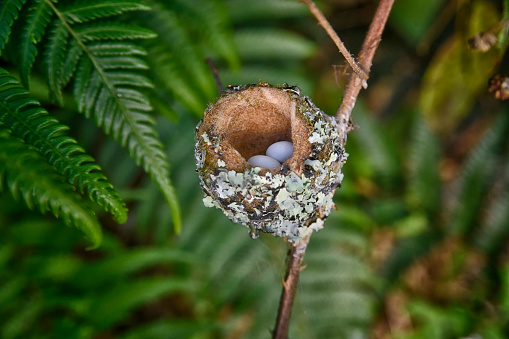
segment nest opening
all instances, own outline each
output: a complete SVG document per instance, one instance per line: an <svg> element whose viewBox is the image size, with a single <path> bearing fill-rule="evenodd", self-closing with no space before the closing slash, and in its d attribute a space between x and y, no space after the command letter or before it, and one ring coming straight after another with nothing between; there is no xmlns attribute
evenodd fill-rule
<svg viewBox="0 0 509 339"><path fill-rule="evenodd" d="M251 87L244 90L230 94L220 99L205 118L211 123L215 134L219 136L239 154L244 159L224 159L233 163L245 162L254 155L263 155L271 144L280 141L289 141L293 143L294 151L292 157L286 161L292 170L302 167L298 164L310 155L309 131L302 117L298 115L296 101L286 92L280 89L268 87ZM234 163L233 167L237 167Z"/></svg>

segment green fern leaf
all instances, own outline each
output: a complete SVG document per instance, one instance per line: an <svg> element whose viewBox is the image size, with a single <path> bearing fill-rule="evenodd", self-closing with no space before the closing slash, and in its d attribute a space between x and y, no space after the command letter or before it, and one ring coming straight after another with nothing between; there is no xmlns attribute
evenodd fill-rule
<svg viewBox="0 0 509 339"><path fill-rule="evenodd" d="M143 56L147 55L146 50L138 45L131 43L123 41L121 42L109 41L107 42L103 42L91 43L87 45L88 50L95 56L121 55L138 55Z"/></svg>
<svg viewBox="0 0 509 339"><path fill-rule="evenodd" d="M507 118L505 114L501 114L491 130L488 131L481 141L472 152L461 171L458 180L458 190L455 198L456 202L454 208L451 212L450 231L453 233L467 235L478 220L478 215L484 199L483 198L494 175L495 171L496 151L507 130Z"/></svg>
<svg viewBox="0 0 509 339"><path fill-rule="evenodd" d="M87 118L93 116L97 125L101 127L124 147L127 147L130 156L138 162L159 186L173 213L173 219L176 231L180 231L180 214L177 199L169 177L169 168L166 157L154 127L154 121L147 113L152 109L146 96L137 90L118 84L119 80L118 74L107 72L103 68L112 68L113 64L103 67L104 58L89 54L89 58L82 58L76 76L74 95L77 102L79 111L84 113ZM111 63L111 59L106 59L107 63ZM122 64L117 62L117 69ZM136 66L144 68L140 65Z"/></svg>
<svg viewBox="0 0 509 339"><path fill-rule="evenodd" d="M50 92L59 105L63 105L62 85L65 81L62 76L65 59L65 55L67 51L67 44L68 32L63 24L59 21L55 21L50 34L49 43L45 50L46 76Z"/></svg>
<svg viewBox="0 0 509 339"><path fill-rule="evenodd" d="M299 34L271 28L262 29L258 28L254 29L250 28L238 31L235 35L235 41L241 57L243 60L256 59L281 59L288 63L290 60L306 58L311 56L315 51L315 45L310 41Z"/></svg>
<svg viewBox="0 0 509 339"><path fill-rule="evenodd" d="M0 112L0 121L11 130L12 134L38 149L58 171L62 175L83 194L87 194L89 199L103 207L113 215L119 223L124 223L128 215L125 205L92 158L84 153L83 149L77 145L75 140L63 134L67 127L58 123L56 119L50 117L46 111L40 107L37 101L29 97L26 92L19 84L15 78L9 76L5 70L0 69L0 104L2 108Z"/></svg>
<svg viewBox="0 0 509 339"><path fill-rule="evenodd" d="M212 331L216 331L220 329L220 325L216 322L212 321L188 320L180 319L178 320L157 320L148 324L140 326L130 330L129 332L119 338L120 339L131 339L160 338L164 338L168 336L168 333L171 333L172 339L207 338L211 336L206 334Z"/></svg>
<svg viewBox="0 0 509 339"><path fill-rule="evenodd" d="M167 2L161 2L161 5L166 6L172 13L177 13L182 26L187 27L197 34L205 41L222 57L227 60L231 68L236 69L240 69L240 60L235 45L230 27L230 19L227 6L224 1L212 0L197 0L193 1L183 0L175 0Z"/></svg>
<svg viewBox="0 0 509 339"><path fill-rule="evenodd" d="M73 2L72 6L66 8L64 7L61 11L64 20L70 23L81 23L100 18L121 14L130 11L146 11L151 9L144 2L137 0L95 0L93 1L81 1Z"/></svg>
<svg viewBox="0 0 509 339"><path fill-rule="evenodd" d="M48 4L49 0L36 0L34 5L30 9L27 19L26 25L25 25L21 36L20 49L20 74L23 85L27 88L29 87L29 74L37 54L36 44L41 40L45 32L46 27L50 20L52 13L51 8Z"/></svg>
<svg viewBox="0 0 509 339"><path fill-rule="evenodd" d="M66 52L66 56L61 68L60 75L59 79L57 79L57 89L61 90L63 88L67 85L74 74L76 70L78 63L83 52L82 46L75 40L71 40L68 45L70 45Z"/></svg>
<svg viewBox="0 0 509 339"><path fill-rule="evenodd" d="M0 5L0 52L2 51L4 46L8 39L11 32L11 26L18 16L20 10L26 0L4 0Z"/></svg>
<svg viewBox="0 0 509 339"><path fill-rule="evenodd" d="M96 56L95 59L101 66L102 70L117 69L127 69L144 70L149 68L145 61L137 57L130 56L126 56L122 55L123 56Z"/></svg>
<svg viewBox="0 0 509 339"><path fill-rule="evenodd" d="M190 96L194 98L186 100L191 105L190 107L196 114L201 116L208 102L217 97L217 90L210 70L204 62L204 57L200 56L201 52L194 42L192 37L185 27L185 24L181 23L177 14L166 9L162 6L158 4L153 4L153 11L143 16L145 25L155 31L158 35L158 39L153 41L149 55L151 65L154 69L154 78L160 78L161 85L170 87L171 92L176 91L183 94L186 98ZM182 85L190 90L189 95L184 94L187 90L178 89ZM164 69L158 69L160 65ZM172 71L168 74L164 71ZM190 103L194 99L194 104Z"/></svg>
<svg viewBox="0 0 509 339"><path fill-rule="evenodd" d="M177 292L190 291L196 289L196 285L186 279L155 277L157 278L142 278L128 282L119 286L117 285L114 291L107 294L102 298L95 299L90 311L88 315L91 322L96 324L99 328L106 328L115 324L120 321L132 310L152 300L173 294Z"/></svg>
<svg viewBox="0 0 509 339"><path fill-rule="evenodd" d="M486 213L486 219L484 227L480 232L480 234L474 239L478 245L488 253L495 253L503 247L503 245L507 243L507 238L509 235L509 228L507 225L507 220L509 220L509 209L506 207L509 206L509 190L506 189L506 192L500 196L488 206Z"/></svg>
<svg viewBox="0 0 509 339"><path fill-rule="evenodd" d="M118 86L130 86L134 87L153 88L154 86L150 80L146 77L142 75L130 73L120 72L105 72L107 76L110 80L113 85Z"/></svg>
<svg viewBox="0 0 509 339"><path fill-rule="evenodd" d="M357 103L356 108L356 113L354 118L354 122L362 127L352 136L355 141L359 143L367 154L370 164L374 170L374 172L380 175L381 179L385 180L397 176L399 168L396 158L393 153L392 153L384 134L384 130L374 117L370 115L365 107L361 103Z"/></svg>
<svg viewBox="0 0 509 339"><path fill-rule="evenodd" d="M35 150L28 148L20 139L10 136L8 130L4 128L0 130L0 190L4 190L4 182L8 187L11 193L16 199L22 198L31 210L37 205L42 213L49 211L57 217L61 217L66 224L76 227L81 230L92 243L92 249L100 245L102 235L100 226L94 214L86 208L84 203L77 194L73 192L71 186L64 183L55 171Z"/></svg>
<svg viewBox="0 0 509 339"><path fill-rule="evenodd" d="M276 1L270 0L260 0L256 1L246 0L226 0L231 16L235 22L244 23L260 20L268 20L270 19L279 20L287 18L299 18L309 16L309 12L306 7L299 3L292 0L280 0Z"/></svg>
<svg viewBox="0 0 509 339"><path fill-rule="evenodd" d="M108 40L144 39L148 39L156 37L156 34L150 30L127 24L115 22L101 22L99 23L91 23L77 26L73 28L79 38L83 42L99 41Z"/></svg>
<svg viewBox="0 0 509 339"><path fill-rule="evenodd" d="M441 185L439 176L440 146L437 138L435 137L422 118L418 117L415 122L412 134L413 139L410 145L409 154L409 184L408 197L410 204L416 208L422 208L430 219L437 215L438 209L440 205L441 191Z"/></svg>

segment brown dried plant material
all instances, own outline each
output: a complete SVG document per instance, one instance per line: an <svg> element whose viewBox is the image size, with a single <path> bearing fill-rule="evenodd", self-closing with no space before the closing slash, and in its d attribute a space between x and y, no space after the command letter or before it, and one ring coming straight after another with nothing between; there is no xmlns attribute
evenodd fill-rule
<svg viewBox="0 0 509 339"><path fill-rule="evenodd" d="M321 229L334 204L332 198L343 177L341 170L347 156L344 150L346 139L346 126L339 125L335 118L325 114L295 87L278 87L264 84L239 87L230 87L226 94L208 108L196 131L195 157L201 184L205 194L204 202L207 207L219 207L233 222L240 223L250 228L252 237L256 237L259 231L287 238L289 242L296 243L313 231ZM247 161L251 156L264 153L268 146L279 141L293 142L294 154L279 167L272 170L252 166Z"/></svg>
<svg viewBox="0 0 509 339"><path fill-rule="evenodd" d="M467 41L468 45L471 50L483 52L487 52L494 46L498 43L498 40L495 35L491 32L486 32L484 33L479 33L474 36Z"/></svg>
<svg viewBox="0 0 509 339"><path fill-rule="evenodd" d="M412 293L437 302L446 302L457 301L469 298L473 288L478 282L483 268L485 264L485 258L480 254L471 249L466 247L459 239L450 238L438 245L426 256L415 263L406 273L403 278L406 286Z"/></svg>
<svg viewBox="0 0 509 339"><path fill-rule="evenodd" d="M495 75L490 79L489 84L488 90L489 92L493 92L496 99L503 100L508 100L509 98L509 77L500 75Z"/></svg>
<svg viewBox="0 0 509 339"><path fill-rule="evenodd" d="M389 293L386 298L383 313L383 317L380 317L374 324L371 330L371 339L393 339L395 334L401 334L409 332L413 329L413 325L411 317L407 309L408 307L409 296L404 292L398 289Z"/></svg>

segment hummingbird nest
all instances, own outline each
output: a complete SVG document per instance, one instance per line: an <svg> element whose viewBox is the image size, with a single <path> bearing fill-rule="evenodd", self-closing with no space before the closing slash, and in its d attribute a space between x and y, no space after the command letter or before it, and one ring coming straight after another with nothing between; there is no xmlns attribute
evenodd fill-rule
<svg viewBox="0 0 509 339"><path fill-rule="evenodd" d="M204 203L208 208L214 206L221 209L231 221L250 227L250 237L257 238L259 231L286 238L290 242L298 242L302 238L322 228L324 221L334 206L333 195L343 179L342 168L347 156L344 150L346 139L346 129L338 125L336 118L327 115L317 108L308 97L302 95L297 87L277 87L266 84L230 87L222 97L208 107L196 130L195 157L201 185L205 194ZM276 144L290 147L289 153L278 161L266 154L268 147L277 148ZM272 166L251 159L268 160Z"/></svg>

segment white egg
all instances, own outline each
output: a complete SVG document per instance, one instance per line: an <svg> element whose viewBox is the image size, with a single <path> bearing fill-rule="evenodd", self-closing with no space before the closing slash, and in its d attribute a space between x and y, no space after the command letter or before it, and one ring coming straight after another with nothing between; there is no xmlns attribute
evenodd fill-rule
<svg viewBox="0 0 509 339"><path fill-rule="evenodd" d="M293 143L291 142L285 141L281 141L273 144L269 146L266 152L266 155L275 159L282 163L289 159L292 156L293 152Z"/></svg>
<svg viewBox="0 0 509 339"><path fill-rule="evenodd" d="M256 155L249 158L248 163L253 166L258 167L260 167L268 169L273 169L278 167L281 166L280 162L271 157L263 155Z"/></svg>

